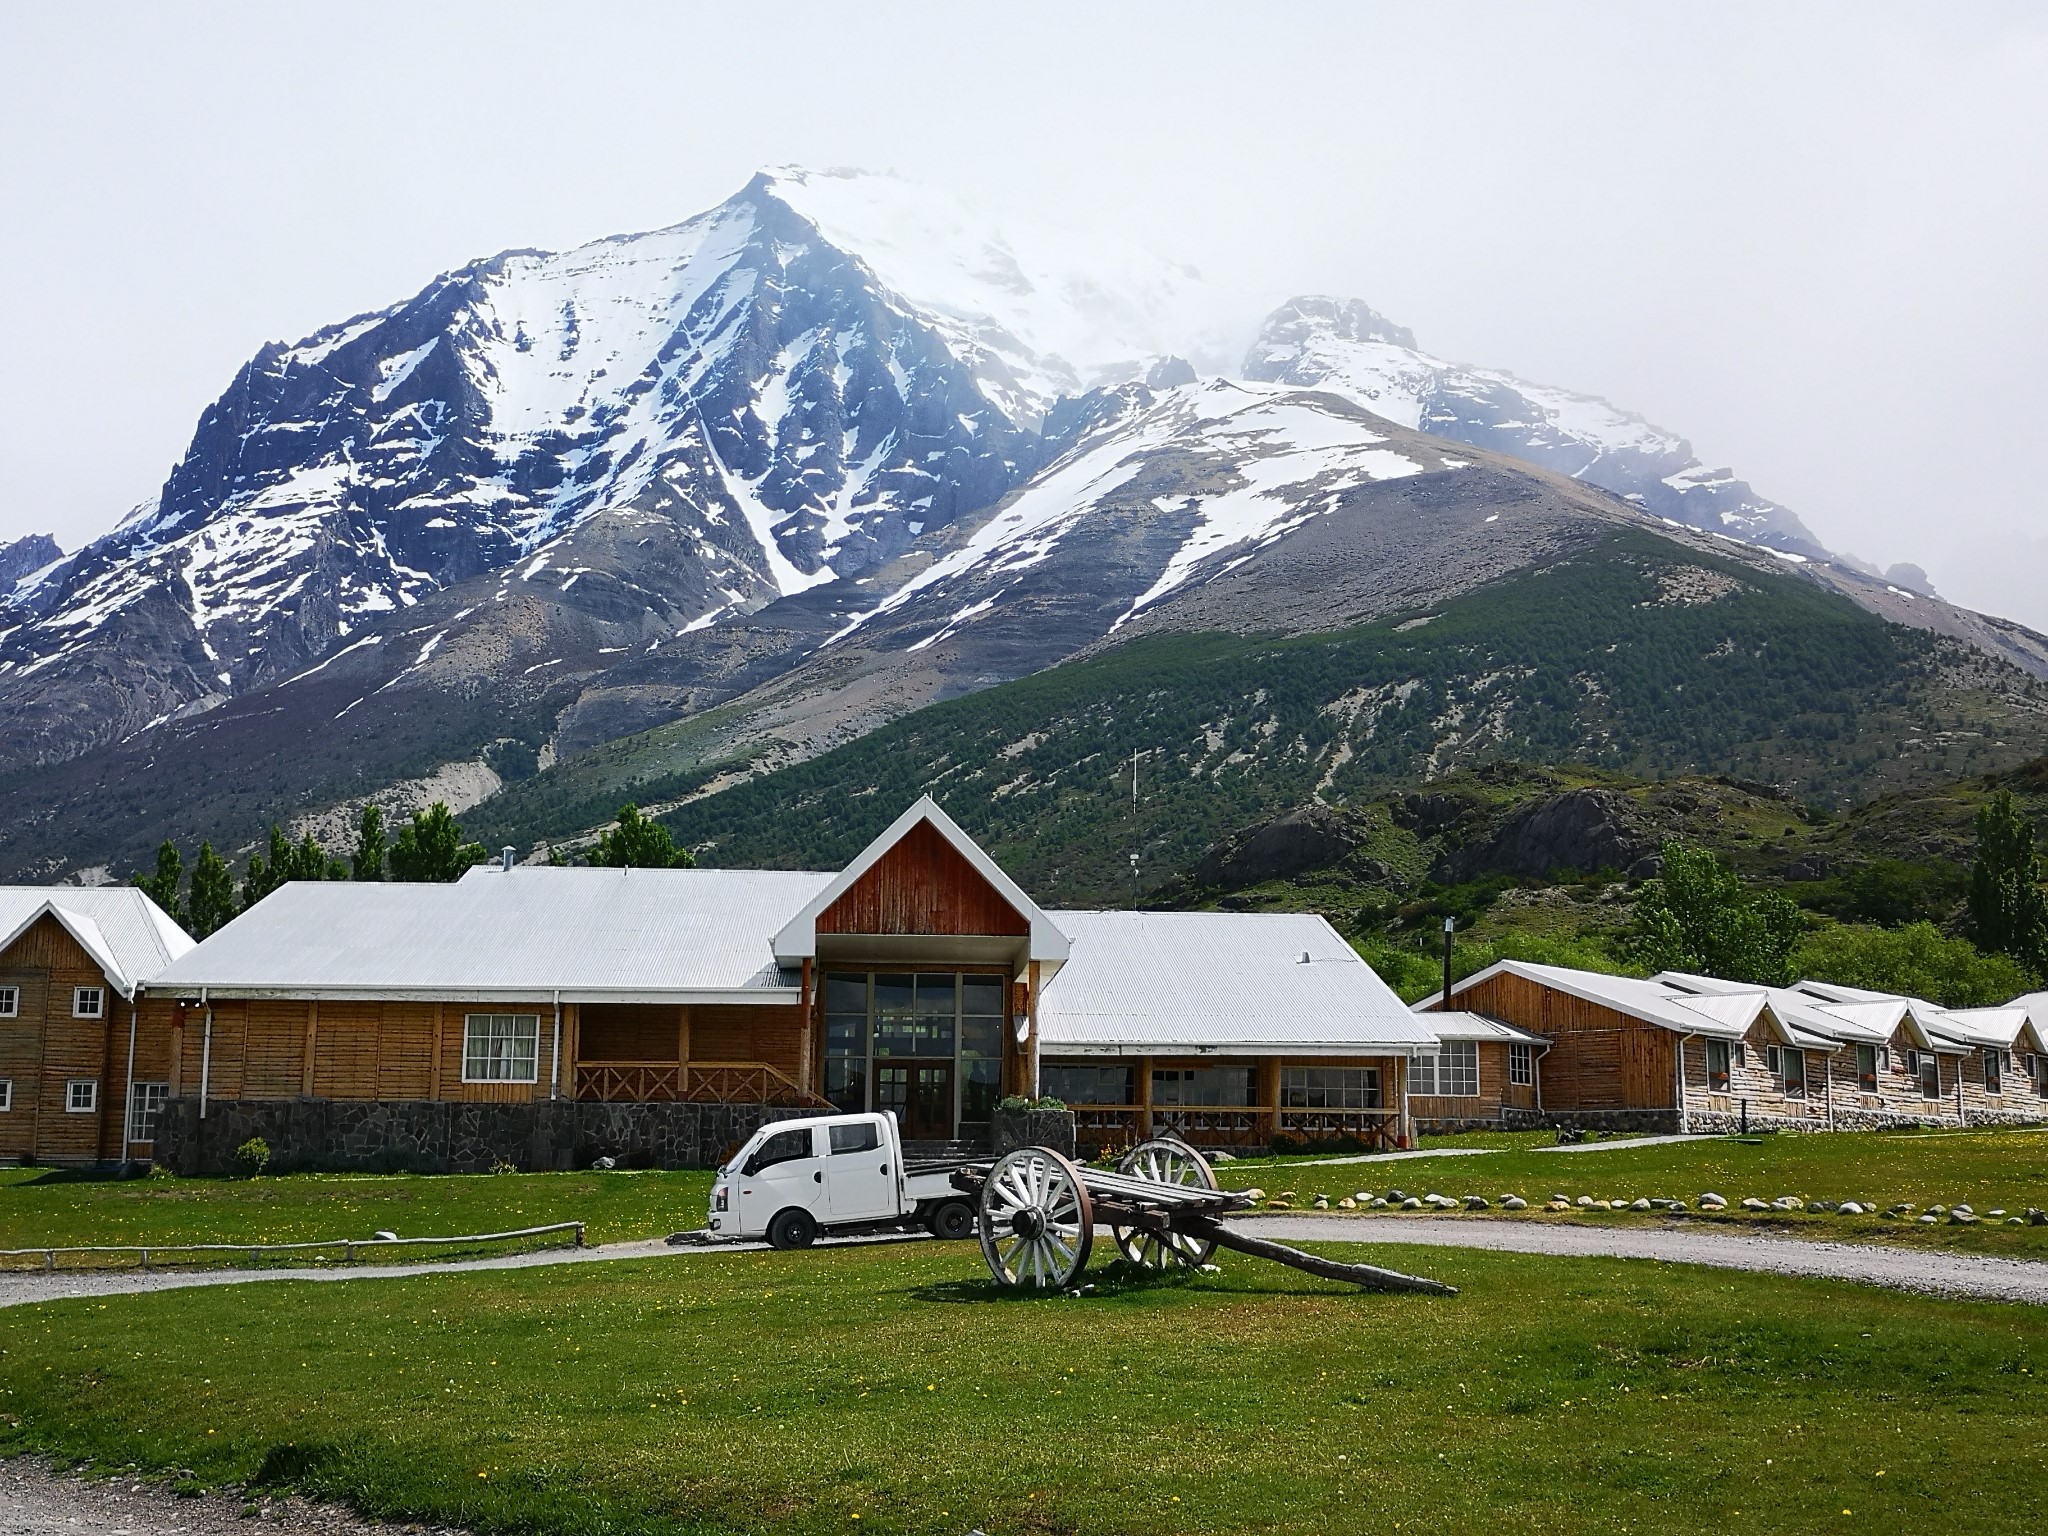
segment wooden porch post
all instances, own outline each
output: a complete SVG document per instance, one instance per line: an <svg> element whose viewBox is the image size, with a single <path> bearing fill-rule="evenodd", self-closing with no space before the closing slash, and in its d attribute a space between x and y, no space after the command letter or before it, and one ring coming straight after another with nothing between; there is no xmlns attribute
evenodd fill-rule
<svg viewBox="0 0 2048 1536"><path fill-rule="evenodd" d="M314 1090L319 1008L318 999L308 1001L306 1026L304 1037L302 1071L302 1096L311 1097Z"/></svg>
<svg viewBox="0 0 2048 1536"><path fill-rule="evenodd" d="M1280 1128L1279 1113L1279 1088L1280 1074L1279 1057L1261 1057L1257 1067L1257 1094L1266 1141L1270 1144L1278 1138Z"/></svg>
<svg viewBox="0 0 2048 1536"><path fill-rule="evenodd" d="M1033 958L1028 965L1027 1000L1028 1032L1026 1063L1026 1077L1029 1097L1035 1100L1040 1096L1039 999L1041 962Z"/></svg>
<svg viewBox="0 0 2048 1536"><path fill-rule="evenodd" d="M1145 1056L1138 1059L1139 1080L1137 1090L1137 1102L1139 1106L1139 1135L1141 1140L1148 1140L1153 1138L1152 1081L1152 1057Z"/></svg>
<svg viewBox="0 0 2048 1536"><path fill-rule="evenodd" d="M814 1092L813 1063L814 1039L814 1025L813 958L806 956L802 961L800 992L801 1019L799 1033L798 1085L800 1092L809 1093Z"/></svg>
<svg viewBox="0 0 2048 1536"><path fill-rule="evenodd" d="M437 1101L442 1097L443 1057L445 1037L445 1003L437 1002L434 1007L430 1080L430 1098Z"/></svg>

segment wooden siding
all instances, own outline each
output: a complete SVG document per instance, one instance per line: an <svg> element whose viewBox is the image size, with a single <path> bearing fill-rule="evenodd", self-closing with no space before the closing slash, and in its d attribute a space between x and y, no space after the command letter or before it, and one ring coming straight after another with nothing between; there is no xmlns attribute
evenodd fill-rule
<svg viewBox="0 0 2048 1536"><path fill-rule="evenodd" d="M1029 924L973 866L929 823L918 823L818 917L817 933L1024 936Z"/></svg>
<svg viewBox="0 0 2048 1536"><path fill-rule="evenodd" d="M803 1011L799 1005L757 1006L694 1006L688 1009L689 1056L692 1060L714 1062L761 1062L773 1067L795 1082L801 1074Z"/></svg>
<svg viewBox="0 0 2048 1536"><path fill-rule="evenodd" d="M1499 1121L1504 1107L1533 1109L1537 1103L1535 1087L1511 1085L1508 1080L1509 1043L1500 1041L1477 1041L1479 1080L1477 1095L1409 1095L1410 1114L1416 1121ZM1540 1052L1540 1047L1531 1047L1532 1052Z"/></svg>
<svg viewBox="0 0 2048 1536"><path fill-rule="evenodd" d="M685 1009L672 1005L582 1004L578 1054L578 1061L677 1061L682 1059Z"/></svg>
<svg viewBox="0 0 2048 1536"><path fill-rule="evenodd" d="M1539 1061L1543 1107L1546 1112L1673 1108L1676 1066L1673 1055L1674 1035L1661 1027L1504 971L1457 993L1454 1000L1460 1008L1483 1013L1549 1039L1554 1043Z"/></svg>

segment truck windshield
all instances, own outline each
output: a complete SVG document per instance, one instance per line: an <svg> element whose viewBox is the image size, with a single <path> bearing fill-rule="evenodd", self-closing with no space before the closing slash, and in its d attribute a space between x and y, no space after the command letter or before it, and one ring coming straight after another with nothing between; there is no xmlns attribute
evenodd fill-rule
<svg viewBox="0 0 2048 1536"><path fill-rule="evenodd" d="M746 1158L742 1171L743 1175L750 1177L758 1174L767 1168L785 1162L812 1157L812 1131L807 1127L777 1132L770 1136Z"/></svg>

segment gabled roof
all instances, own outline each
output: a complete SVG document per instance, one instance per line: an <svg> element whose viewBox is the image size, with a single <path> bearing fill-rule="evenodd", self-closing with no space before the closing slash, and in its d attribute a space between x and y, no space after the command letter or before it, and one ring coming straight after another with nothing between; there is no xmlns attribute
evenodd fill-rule
<svg viewBox="0 0 2048 1536"><path fill-rule="evenodd" d="M2009 1050L2016 1047L2039 1049L2042 1043L2025 1007L2008 1006L1943 1010L1932 1026L1934 1030L1967 1045Z"/></svg>
<svg viewBox="0 0 2048 1536"><path fill-rule="evenodd" d="M1763 989L1747 989L1712 998L1687 994L1665 983L1506 959L1453 985L1452 997L1496 975L1509 974L1681 1034L1734 1040L1742 1038L1768 1006ZM1433 997L1416 1006L1421 1010L1436 1001Z"/></svg>
<svg viewBox="0 0 2048 1536"><path fill-rule="evenodd" d="M929 824L1029 925L1028 958L1057 964L1068 959L1068 938L1036 903L926 794L908 808L856 858L807 901L774 936L774 954L782 963L791 964L817 955L816 923L821 915L875 866L890 849L920 823Z"/></svg>
<svg viewBox="0 0 2048 1536"><path fill-rule="evenodd" d="M1315 1055L1406 1054L1435 1044L1429 1021L1416 1017L1326 921L1315 914L1061 910L1053 915L1072 939L1071 955L1043 992L1038 1016L1043 1054Z"/></svg>
<svg viewBox="0 0 2048 1536"><path fill-rule="evenodd" d="M0 886L0 952L11 946L44 916L49 916L89 953L112 987L126 997L194 947L195 941L143 892L131 886L81 887Z"/></svg>
<svg viewBox="0 0 2048 1536"><path fill-rule="evenodd" d="M1420 1013L1418 1008L1418 1015L1439 1041L1497 1041L1546 1047L1553 1043L1546 1037L1532 1033L1481 1013L1458 1011Z"/></svg>
<svg viewBox="0 0 2048 1536"><path fill-rule="evenodd" d="M152 990L221 996L415 997L470 1001L544 1001L557 991L565 1001L796 1001L796 980L777 969L768 936L831 878L826 873L704 869L677 870L484 866L451 884L293 882L278 889L154 979Z"/></svg>

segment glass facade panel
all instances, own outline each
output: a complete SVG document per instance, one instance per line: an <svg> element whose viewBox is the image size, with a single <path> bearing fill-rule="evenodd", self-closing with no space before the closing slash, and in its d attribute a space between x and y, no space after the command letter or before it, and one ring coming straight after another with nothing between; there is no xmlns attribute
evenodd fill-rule
<svg viewBox="0 0 2048 1536"><path fill-rule="evenodd" d="M1376 1109L1382 1107L1380 1075L1377 1069L1320 1068L1290 1068L1282 1068L1280 1107L1292 1109Z"/></svg>
<svg viewBox="0 0 2048 1536"><path fill-rule="evenodd" d="M963 1062L959 1118L962 1123L983 1124L989 1121L1000 1096L1001 1062L994 1059L974 1059Z"/></svg>
<svg viewBox="0 0 2048 1536"><path fill-rule="evenodd" d="M1000 1095L1006 978L950 972L893 973L831 972L824 977L826 1078L825 1096L843 1111L895 1111L904 1127L929 1127L986 1124Z"/></svg>
<svg viewBox="0 0 2048 1536"><path fill-rule="evenodd" d="M977 976L964 976L962 983L963 994L962 1011L964 1015L1000 1018L1006 1014L1005 997L1007 983L999 977Z"/></svg>
<svg viewBox="0 0 2048 1536"><path fill-rule="evenodd" d="M1122 1105L1135 1103L1135 1075L1133 1066L1041 1062L1040 1091L1044 1095L1072 1105Z"/></svg>
<svg viewBox="0 0 2048 1536"><path fill-rule="evenodd" d="M865 1017L868 1005L867 990L867 976L863 973L827 973L824 992L825 1009L828 1014L857 1014Z"/></svg>
<svg viewBox="0 0 2048 1536"><path fill-rule="evenodd" d="M1254 1067L1216 1067L1160 1069L1152 1073L1152 1097L1155 1107L1247 1107L1256 1105Z"/></svg>

